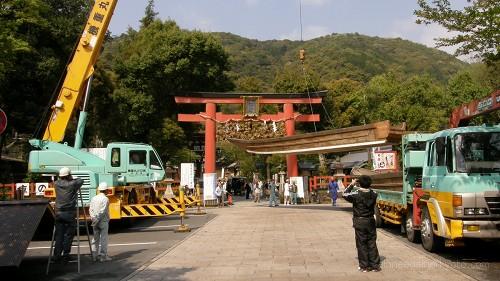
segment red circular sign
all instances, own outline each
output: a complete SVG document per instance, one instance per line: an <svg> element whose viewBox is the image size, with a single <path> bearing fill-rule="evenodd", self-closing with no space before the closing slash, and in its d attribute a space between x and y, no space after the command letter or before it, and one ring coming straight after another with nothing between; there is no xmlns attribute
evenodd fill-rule
<svg viewBox="0 0 500 281"><path fill-rule="evenodd" d="M7 126L7 117L3 110L0 109L0 134L2 134L5 130Z"/></svg>

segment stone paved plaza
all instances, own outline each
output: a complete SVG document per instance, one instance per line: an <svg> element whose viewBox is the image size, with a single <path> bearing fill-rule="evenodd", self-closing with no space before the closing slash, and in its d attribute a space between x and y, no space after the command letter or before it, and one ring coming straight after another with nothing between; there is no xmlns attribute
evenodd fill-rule
<svg viewBox="0 0 500 281"><path fill-rule="evenodd" d="M264 204L258 205L251 202L238 202L235 206L219 209L208 209L209 213L216 213L217 217L173 248L165 252L129 276L129 280L406 280L470 280L467 276L438 261L422 251L418 251L382 231L378 232L377 243L382 260L382 272L357 272L357 257L351 219L351 213L347 210L349 205L344 203L335 209L326 205L296 206L269 208Z"/></svg>

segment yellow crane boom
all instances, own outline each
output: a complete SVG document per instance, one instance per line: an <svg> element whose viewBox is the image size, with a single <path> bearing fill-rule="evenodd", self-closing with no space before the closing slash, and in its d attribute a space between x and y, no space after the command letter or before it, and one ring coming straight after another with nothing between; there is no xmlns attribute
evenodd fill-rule
<svg viewBox="0 0 500 281"><path fill-rule="evenodd" d="M81 100L85 87L85 83L94 72L94 66L100 51L112 16L118 0L96 0L88 19L84 30L72 59L67 68L67 72L56 102L52 107L52 112L47 126L42 139L56 142L61 142L64 138L65 132L70 119Z"/></svg>

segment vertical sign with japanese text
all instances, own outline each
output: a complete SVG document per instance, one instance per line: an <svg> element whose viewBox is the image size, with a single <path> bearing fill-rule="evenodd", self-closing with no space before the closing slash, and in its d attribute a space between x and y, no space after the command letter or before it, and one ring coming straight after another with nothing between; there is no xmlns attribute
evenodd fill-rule
<svg viewBox="0 0 500 281"><path fill-rule="evenodd" d="M180 184L181 186L185 186L187 185L189 189L194 189L194 178L195 174L194 163L181 163L181 175Z"/></svg>

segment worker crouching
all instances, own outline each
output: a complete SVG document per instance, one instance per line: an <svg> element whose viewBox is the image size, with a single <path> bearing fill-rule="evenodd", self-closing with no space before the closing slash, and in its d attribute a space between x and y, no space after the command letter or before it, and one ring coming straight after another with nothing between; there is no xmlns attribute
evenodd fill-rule
<svg viewBox="0 0 500 281"><path fill-rule="evenodd" d="M344 199L353 204L353 226L355 230L355 237L357 250L358 254L359 270L363 272L374 271L380 271L380 259L376 243L377 236L374 215L374 210L376 202L377 194L370 188L371 184L371 178L367 176L362 176L357 180L353 181L346 189L343 196ZM359 187L355 190L353 189Z"/></svg>
<svg viewBox="0 0 500 281"><path fill-rule="evenodd" d="M94 236L92 242L92 246L94 255L93 257L94 261L100 261L102 262L111 260L107 252L108 242L109 216L109 200L106 196L106 194L108 187L106 182L101 182L98 187L99 194L93 197L90 203L89 211L92 222L93 232Z"/></svg>

